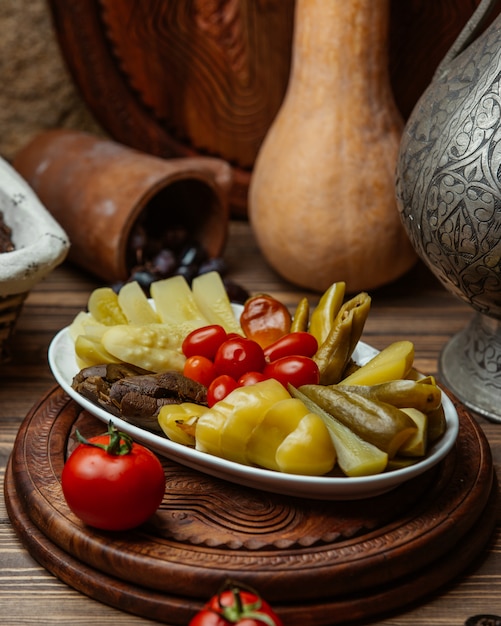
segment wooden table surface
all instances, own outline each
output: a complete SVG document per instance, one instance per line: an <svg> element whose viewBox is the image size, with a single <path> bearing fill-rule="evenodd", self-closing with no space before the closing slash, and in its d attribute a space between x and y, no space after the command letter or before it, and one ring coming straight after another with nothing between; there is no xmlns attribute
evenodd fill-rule
<svg viewBox="0 0 501 626"><path fill-rule="evenodd" d="M89 292L103 283L69 264L63 264L30 293L18 322L11 363L0 365L0 469L2 477L20 425L32 405L55 384L46 360L48 345L58 330L70 323L76 313L85 307ZM110 608L82 595L57 579L37 564L20 543L10 523L2 496L0 500L0 623L6 626L35 624L60 625L150 624L154 622ZM362 339L380 349L398 338L414 341L416 352L416 367L428 374L437 374L437 362L441 350L450 337L463 328L474 314L470 308L446 292L422 264L418 263L410 273L395 283L372 292L372 309ZM468 571L419 605L370 623L389 626L462 626L469 617L480 614L501 615L501 516L498 510L496 530L488 549ZM298 289L277 277L262 258L246 222L233 222L225 255L230 269L229 276L252 293L267 292L277 296L293 309L300 296L307 295L314 306L319 296ZM491 445L496 470L501 462L501 426L477 417Z"/></svg>

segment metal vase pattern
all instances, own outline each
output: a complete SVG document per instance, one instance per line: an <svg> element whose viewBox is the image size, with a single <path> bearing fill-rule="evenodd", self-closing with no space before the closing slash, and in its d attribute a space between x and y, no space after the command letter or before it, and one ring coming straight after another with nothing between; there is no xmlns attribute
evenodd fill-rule
<svg viewBox="0 0 501 626"><path fill-rule="evenodd" d="M406 126L402 139L397 169L397 198L404 225L417 252L446 287L477 310L494 317L501 318L501 88L501 16L487 31L464 51L449 62L441 64L433 81L416 106Z"/></svg>
<svg viewBox="0 0 501 626"><path fill-rule="evenodd" d="M439 67L431 84L417 104L405 127L398 158L396 186L398 206L405 228L416 251L447 289L471 305L477 314L467 328L452 339L441 355L440 374L451 389L471 408L488 417L501 421L498 399L501 393L501 199L501 16L477 37L482 21L497 2L490 0L483 0L451 50Z"/></svg>

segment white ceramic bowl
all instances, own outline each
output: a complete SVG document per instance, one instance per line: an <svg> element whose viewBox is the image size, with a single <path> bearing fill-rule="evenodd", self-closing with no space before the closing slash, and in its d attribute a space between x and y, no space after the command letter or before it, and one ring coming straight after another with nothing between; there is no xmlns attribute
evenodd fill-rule
<svg viewBox="0 0 501 626"><path fill-rule="evenodd" d="M168 439L137 427L113 416L113 422L117 428L129 434L135 440L142 443L162 455L181 464L222 479L250 487L281 494L313 499L338 500L360 499L374 496L383 493L428 470L441 461L451 450L457 438L459 426L458 414L449 398L442 393L447 426L444 436L432 446L425 458L412 466L368 477L339 477L323 476L317 477L294 475L244 465L213 456L174 442ZM67 327L56 335L49 348L49 363L55 379L68 395L90 413L107 424L112 415L76 392L71 386L72 379L79 371L75 358L74 346ZM376 354L377 350L360 341L354 353L354 358L358 363L363 364ZM237 315L240 309L235 306L235 311Z"/></svg>

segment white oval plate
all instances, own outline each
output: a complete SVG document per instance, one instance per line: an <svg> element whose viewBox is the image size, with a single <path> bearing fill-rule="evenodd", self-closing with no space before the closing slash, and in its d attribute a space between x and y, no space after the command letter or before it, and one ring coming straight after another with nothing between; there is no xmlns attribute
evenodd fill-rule
<svg viewBox="0 0 501 626"><path fill-rule="evenodd" d="M452 402L446 395L442 394L447 426L445 434L429 451L423 460L409 467L367 477L335 477L325 476L315 477L289 474L243 465L201 452L135 426L114 416L85 398L74 390L71 385L73 377L80 371L75 359L74 346L68 328L64 328L53 338L48 351L49 364L56 381L68 395L87 411L107 424L111 416L117 428L127 433L135 440L147 446L159 454L179 463L210 475L249 487L286 495L313 499L340 500L362 499L378 495L396 487L400 484L427 471L439 462L450 452L457 438L459 427L458 415ZM353 355L358 364L363 364L378 353L376 349L360 341ZM240 310L235 306L236 314Z"/></svg>

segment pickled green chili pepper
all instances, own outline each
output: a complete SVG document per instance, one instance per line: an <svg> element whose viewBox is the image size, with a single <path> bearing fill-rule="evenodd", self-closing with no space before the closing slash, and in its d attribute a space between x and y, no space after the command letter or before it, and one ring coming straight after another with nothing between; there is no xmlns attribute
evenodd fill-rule
<svg viewBox="0 0 501 626"><path fill-rule="evenodd" d="M308 331L315 336L318 342L319 346L325 341L332 328L335 319L342 305L345 293L345 282L335 282L327 289L321 297L319 303L312 313Z"/></svg>
<svg viewBox="0 0 501 626"><path fill-rule="evenodd" d="M362 292L342 305L337 315L333 325L326 339L320 346L314 358L319 368L320 374L320 384L329 385L339 382L345 369L349 363L353 352L362 334L367 317L370 309L371 299L367 293Z"/></svg>
<svg viewBox="0 0 501 626"><path fill-rule="evenodd" d="M389 458L393 458L403 444L417 432L417 426L409 416L399 409L388 404L367 399L360 395L347 393L344 389L319 385L304 385L298 390L328 413L332 415L360 437L387 453Z"/></svg>
<svg viewBox="0 0 501 626"><path fill-rule="evenodd" d="M308 330L309 318L309 302L307 298L303 297L299 302L294 313L291 325L290 332L304 332Z"/></svg>
<svg viewBox="0 0 501 626"><path fill-rule="evenodd" d="M366 398L384 402L399 408L414 408L426 413L438 409L441 404L441 391L435 383L432 377L427 377L418 381L405 379L400 379L373 385L342 385L340 390L353 394L358 394Z"/></svg>

